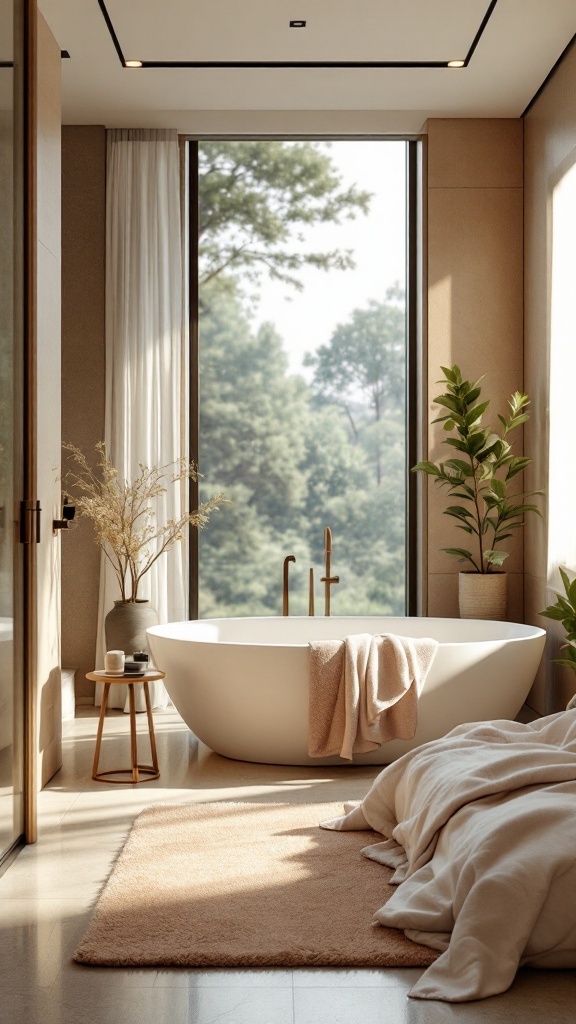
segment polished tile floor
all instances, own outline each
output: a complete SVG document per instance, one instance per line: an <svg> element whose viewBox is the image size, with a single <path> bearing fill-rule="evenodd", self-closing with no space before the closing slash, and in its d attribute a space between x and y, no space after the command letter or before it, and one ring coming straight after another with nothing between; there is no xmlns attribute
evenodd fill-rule
<svg viewBox="0 0 576 1024"><path fill-rule="evenodd" d="M76 965L71 958L89 920L92 907L136 814L150 803L242 799L320 802L362 798L377 770L373 768L294 768L233 762L219 757L196 742L174 711L155 712L161 779L134 786L91 782L91 769L97 720L95 709L83 708L64 736L64 766L39 797L40 834L38 843L25 849L0 880L0 1022L14 1024L325 1024L444 1024L455 1020L470 1024L568 1024L576 1018L576 972L520 972L510 992L484 1001L455 1005L407 999L407 992L421 972L414 970L144 970L104 969ZM102 750L102 768L119 766L129 754L127 717L116 711L108 719Z"/></svg>

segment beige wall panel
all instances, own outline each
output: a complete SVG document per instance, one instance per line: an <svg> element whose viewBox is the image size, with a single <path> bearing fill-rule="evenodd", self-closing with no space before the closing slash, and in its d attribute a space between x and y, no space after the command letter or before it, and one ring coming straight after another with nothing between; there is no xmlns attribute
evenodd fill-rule
<svg viewBox="0 0 576 1024"><path fill-rule="evenodd" d="M63 198L62 221L63 240L62 361L62 437L89 452L104 436L105 368L105 174L106 146L105 129L100 126L69 126L63 128ZM89 522L79 520L78 529L63 536L63 623L62 630L63 664L76 669L76 698L78 703L93 702L93 685L85 680L85 672L93 670L95 656L100 556Z"/></svg>
<svg viewBox="0 0 576 1024"><path fill-rule="evenodd" d="M507 400L512 392L523 387L522 324L522 193L521 189L433 189L429 190L428 241L429 302L428 316L429 418L431 424L439 411L432 401L443 388L436 383L440 376L440 365L459 364L465 376L473 379L484 374L483 397L492 401L489 412L497 427L496 413L507 411ZM454 560L440 549L447 546L470 547L471 538L457 528L442 512L447 503L446 492L430 482L428 514L428 564L430 573L453 572ZM441 425L431 425L429 436L429 454L433 460L450 457L450 449L441 443L444 435ZM509 544L510 556L505 567L511 572L522 572L522 537L520 533ZM522 432L515 441L515 452L522 454Z"/></svg>
<svg viewBox="0 0 576 1024"><path fill-rule="evenodd" d="M458 572L430 573L428 577L428 606L427 615L434 617L446 617L455 618L459 617L458 600Z"/></svg>
<svg viewBox="0 0 576 1024"><path fill-rule="evenodd" d="M500 187L523 188L522 120L504 119L435 119L428 122L427 130L430 147L430 155L428 167L428 183L430 188L445 187L475 188L480 187Z"/></svg>
<svg viewBox="0 0 576 1024"><path fill-rule="evenodd" d="M61 606L60 537L52 531L52 520L60 515L60 412L61 320L60 310L61 272L60 188L61 184L60 143L60 49L42 17L38 17L37 144L37 492L43 512L43 527L37 553L37 611L38 619L37 710L39 758L38 785L43 786L62 764L62 755L60 627Z"/></svg>
<svg viewBox="0 0 576 1024"><path fill-rule="evenodd" d="M459 362L466 373L489 374L485 385L496 409L505 403L510 391L521 383L523 366L522 345L522 190L515 189L432 189L428 197L428 215L429 335L428 354L430 383L433 390L440 364Z"/></svg>
<svg viewBox="0 0 576 1024"><path fill-rule="evenodd" d="M532 419L526 429L526 451L534 461L526 475L529 485L547 490L549 501L550 387L551 299L555 288L562 287L553 273L552 260L553 225L552 218L552 195L556 183L576 163L576 49L572 46L525 119L525 386L532 398ZM531 521L526 533L525 588L526 609L532 620L545 627L549 636L544 661L530 699L531 705L544 714L561 710L576 689L576 678L571 671L553 664L566 634L560 624L536 617L539 610L556 599L554 593L547 589L548 559L548 524ZM576 469L567 467L567 472L573 475Z"/></svg>
<svg viewBox="0 0 576 1024"><path fill-rule="evenodd" d="M524 622L524 582L523 573L508 572L508 595L506 620L513 622Z"/></svg>

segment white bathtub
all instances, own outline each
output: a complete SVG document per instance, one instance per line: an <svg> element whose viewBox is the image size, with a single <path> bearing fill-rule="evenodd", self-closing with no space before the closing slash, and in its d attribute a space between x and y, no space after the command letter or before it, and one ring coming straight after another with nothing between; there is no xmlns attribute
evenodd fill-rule
<svg viewBox="0 0 576 1024"><path fill-rule="evenodd" d="M414 747L443 735L460 723L490 719L514 719L519 712L532 685L544 648L545 630L527 625L494 621L427 618L346 617L268 617L195 620L152 627L147 630L151 653L157 666L166 672L165 685L176 708L193 733L213 751L230 758L255 762L298 765L351 763L337 758L309 758L307 745L309 640L337 639L361 632L433 637L440 643L420 698L417 732L412 740L393 741L372 752L354 757L357 764L386 764Z"/></svg>

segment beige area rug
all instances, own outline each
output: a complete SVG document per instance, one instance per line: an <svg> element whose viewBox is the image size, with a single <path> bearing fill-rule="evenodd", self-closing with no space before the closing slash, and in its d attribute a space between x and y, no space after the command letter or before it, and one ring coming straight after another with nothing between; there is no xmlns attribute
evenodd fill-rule
<svg viewBox="0 0 576 1024"><path fill-rule="evenodd" d="M388 883L391 871L360 855L360 849L383 838L374 832L337 832L320 829L317 823L343 814L343 804L210 803L154 806L139 814L99 900L90 927L74 958L81 963L112 966L253 967L343 966L347 967L402 966L428 966L439 954L407 939L401 932L372 923L372 915L395 891Z"/></svg>

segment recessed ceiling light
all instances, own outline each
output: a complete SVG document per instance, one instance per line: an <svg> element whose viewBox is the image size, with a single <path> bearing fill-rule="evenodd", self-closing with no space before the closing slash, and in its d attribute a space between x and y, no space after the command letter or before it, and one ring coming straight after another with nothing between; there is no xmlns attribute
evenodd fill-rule
<svg viewBox="0 0 576 1024"><path fill-rule="evenodd" d="M451 68L460 68L465 66L465 61L461 60L452 60L447 63L447 66Z"/></svg>
<svg viewBox="0 0 576 1024"><path fill-rule="evenodd" d="M142 66L142 61L138 60L127 60L124 65L128 68L141 68Z"/></svg>
<svg viewBox="0 0 576 1024"><path fill-rule="evenodd" d="M289 27L294 28L305 28L307 23L306 24L306 20L290 20L289 25Z"/></svg>

